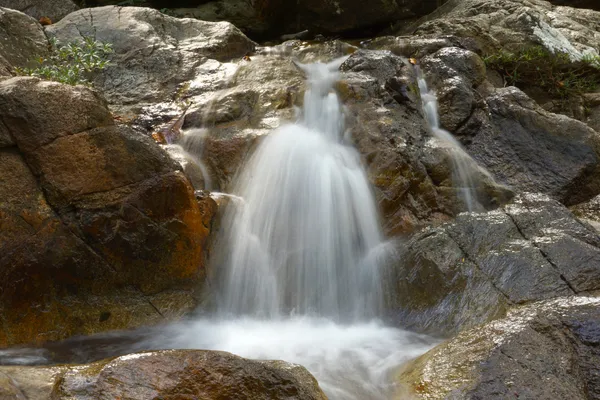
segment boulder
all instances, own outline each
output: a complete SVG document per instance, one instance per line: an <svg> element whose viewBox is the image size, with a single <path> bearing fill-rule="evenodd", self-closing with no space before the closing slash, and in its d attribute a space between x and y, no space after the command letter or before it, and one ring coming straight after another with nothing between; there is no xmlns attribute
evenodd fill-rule
<svg viewBox="0 0 600 400"><path fill-rule="evenodd" d="M473 136L467 146L469 153L492 173L499 181L522 191L533 191L545 193L567 205L573 205L587 200L600 193L600 134L582 122L570 118L563 115L550 113L544 110L517 88L511 87L497 90L485 100L490 117L489 122L475 114L466 125L462 133Z"/></svg>
<svg viewBox="0 0 600 400"><path fill-rule="evenodd" d="M58 21L67 15L80 9L72 0L4 0L1 6L8 8L15 9L24 13L38 20L43 17L49 18L51 22L56 22Z"/></svg>
<svg viewBox="0 0 600 400"><path fill-rule="evenodd" d="M208 22L185 18L181 19L171 17L150 8L108 6L81 10L71 14L58 23L46 28L47 35L65 43L79 41L85 36L93 37L99 41L112 44L114 52L111 65L97 74L94 80L94 85L114 107L129 105L139 110L139 104L171 101L177 98L179 85L205 73L210 74L210 86L206 89L214 89L223 84L222 73L226 67L220 63L240 58L254 49L255 44L233 25L226 22ZM209 82L209 76L203 76L204 81Z"/></svg>
<svg viewBox="0 0 600 400"><path fill-rule="evenodd" d="M390 23L400 20L413 18L427 14L446 1L442 0L407 1L387 0L377 0L370 3L368 7L356 0L325 1L311 0L301 0L291 3L284 0L261 0L250 2L222 0L209 1L205 0L177 1L151 0L150 3L157 8L169 7L174 15L192 16L210 20L225 20L233 22L244 31L254 35L268 37L308 30L314 33L331 34L353 32L379 31L388 27Z"/></svg>
<svg viewBox="0 0 600 400"><path fill-rule="evenodd" d="M535 399L596 399L600 397L600 299L596 297L586 297L580 296L540 302L512 310L506 318L461 333L453 339L440 345L404 367L399 376L400 383L412 388L412 399L481 399L504 398Z"/></svg>
<svg viewBox="0 0 600 400"><path fill-rule="evenodd" d="M88 399L176 399L264 399L327 400L315 378L303 367L281 361L257 361L249 360L224 352L193 350L169 350L131 354L86 365L51 367L0 367L0 392L15 393L22 396L12 398L81 400Z"/></svg>
<svg viewBox="0 0 600 400"><path fill-rule="evenodd" d="M204 250L214 207L200 207L189 182L168 155L149 138L126 127L115 124L104 100L87 88L69 86L28 77L0 81L0 120L11 141L1 152L0 162L5 178L0 185L0 194L4 200L0 206L0 266L1 345L61 339L76 334L87 334L110 329L120 329L177 317L195 307L194 291L203 278Z"/></svg>
<svg viewBox="0 0 600 400"><path fill-rule="evenodd" d="M33 67L32 59L45 56L48 52L48 42L41 25L32 18L18 11L7 8L0 7L0 76L12 76L15 67Z"/></svg>
<svg viewBox="0 0 600 400"><path fill-rule="evenodd" d="M420 36L433 37L448 35L474 39L479 49L485 53L493 53L503 49L510 51L517 51L529 46L540 45L553 52L559 51L568 53L573 60L581 59L586 54L598 55L600 40L596 32L600 17L600 13L592 10L555 6L545 0L504 0L489 2L478 0L451 0L415 29L413 33Z"/></svg>
<svg viewBox="0 0 600 400"><path fill-rule="evenodd" d="M396 283L391 291L396 294L390 313L401 326L444 334L455 333L502 316L510 306L600 289L600 237L595 230L575 218L567 208L546 196L538 194L521 194L502 208L486 213L465 213L458 215L455 221L438 227L426 228L401 245L400 264L396 268L392 279Z"/></svg>

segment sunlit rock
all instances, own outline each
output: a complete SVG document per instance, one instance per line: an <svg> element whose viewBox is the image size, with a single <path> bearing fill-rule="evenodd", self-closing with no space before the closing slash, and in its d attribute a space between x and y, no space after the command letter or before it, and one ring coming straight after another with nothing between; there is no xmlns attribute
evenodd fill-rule
<svg viewBox="0 0 600 400"><path fill-rule="evenodd" d="M201 211L190 184L173 161L150 138L115 124L105 102L95 93L84 87L72 87L35 78L13 78L0 82L0 118L14 145L0 149L3 178L0 186L3 202L0 206L0 268L2 324L0 343L9 344L55 340L74 335L135 326L176 317L195 306L194 292L196 283L203 279L204 247L210 228L206 214L212 214L209 209Z"/></svg>
<svg viewBox="0 0 600 400"><path fill-rule="evenodd" d="M399 375L399 380L411 388L411 396L415 399L440 399L543 398L582 399L597 398L600 393L600 383L598 379L600 360L598 345L600 341L600 302L598 298L581 296L541 302L512 310L506 318L460 333L457 337L442 344L406 366Z"/></svg>

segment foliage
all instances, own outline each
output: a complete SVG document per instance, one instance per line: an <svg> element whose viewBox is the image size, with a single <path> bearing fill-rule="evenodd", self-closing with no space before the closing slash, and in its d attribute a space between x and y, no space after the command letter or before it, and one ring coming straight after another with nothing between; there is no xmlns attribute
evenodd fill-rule
<svg viewBox="0 0 600 400"><path fill-rule="evenodd" d="M483 57L488 69L497 71L502 75L507 85L520 87L527 86L536 86L544 90L553 97L566 98L572 95L577 95L596 90L600 85L600 56L587 56L577 62L570 59L569 54L560 52L554 53L540 46L524 49L515 53L503 51Z"/></svg>
<svg viewBox="0 0 600 400"><path fill-rule="evenodd" d="M54 38L50 39L50 55L46 58L40 57L34 60L37 66L33 68L15 68L15 72L19 75L28 75L72 85L82 84L87 85L91 85L89 79L92 72L106 68L109 64L108 55L113 52L112 45L96 41L86 36L81 43L76 43L62 44Z"/></svg>

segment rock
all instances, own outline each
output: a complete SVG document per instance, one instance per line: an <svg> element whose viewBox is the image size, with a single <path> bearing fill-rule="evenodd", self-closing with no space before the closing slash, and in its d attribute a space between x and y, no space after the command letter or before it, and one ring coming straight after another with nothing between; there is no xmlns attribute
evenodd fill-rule
<svg viewBox="0 0 600 400"><path fill-rule="evenodd" d="M201 0L178 2L167 2L163 0L153 0L149 2L156 8L170 7L175 15L201 17L210 20L229 20L245 31L264 37L275 37L279 35L309 30L315 33L332 34L337 33L379 31L388 27L390 23L395 22L400 19L407 19L425 15L432 11L445 1L436 0L417 1L413 0L400 2L396 1L378 0L371 2L368 7L356 0L325 1L303 0L291 3L283 0L261 0L250 2L218 0L212 1ZM182 6L187 8L177 9Z"/></svg>
<svg viewBox="0 0 600 400"><path fill-rule="evenodd" d="M478 46L484 53L492 53L502 49L516 52L525 46L542 45L552 52L559 51L568 53L574 60L580 59L586 54L598 54L600 39L596 33L596 28L600 19L600 13L595 11L565 7L557 7L543 0L504 0L484 3L479 0L452 0L439 10L432 19L418 26L413 33L420 36L433 37L448 35L475 39Z"/></svg>
<svg viewBox="0 0 600 400"><path fill-rule="evenodd" d="M0 119L14 145L0 149L0 164L5 177L0 186L1 198L6 199L0 206L0 275L1 345L62 339L75 334L88 334L110 329L121 329L178 317L196 306L195 289L204 277L204 248L210 228L211 208L200 209L191 186L178 167L151 139L126 127L115 125L104 101L87 88L69 86L28 77L0 81Z"/></svg>
<svg viewBox="0 0 600 400"><path fill-rule="evenodd" d="M498 90L485 100L490 113L490 124L486 123L485 118L480 119L481 125L475 123L464 130L474 135L467 147L468 151L500 181L522 191L535 191L548 194L567 205L572 205L588 200L600 192L598 177L600 173L600 135L585 124L565 116L546 112L538 106L520 90L512 87Z"/></svg>
<svg viewBox="0 0 600 400"><path fill-rule="evenodd" d="M455 338L437 347L404 367L399 377L400 382L411 388L414 399L482 399L505 398L548 399L594 399L600 396L599 366L600 362L600 301L598 297L572 297L536 303L511 311L506 318L461 333Z"/></svg>
<svg viewBox="0 0 600 400"><path fill-rule="evenodd" d="M32 59L45 56L48 52L48 41L41 26L33 18L29 17L22 13L11 9L0 7L0 76L11 76L15 67L33 67Z"/></svg>
<svg viewBox="0 0 600 400"><path fill-rule="evenodd" d="M339 88L342 99L346 106L350 117L349 126L357 149L364 157L370 178L375 188L375 193L384 216L385 229L388 234L410 232L425 222L438 222L457 212L457 192L453 185L451 175L451 165L447 152L438 150L432 141L423 113L413 65L387 51L358 51L350 56L341 68L343 81ZM501 189L480 170L475 169L474 174L482 195L478 202L492 208L505 200ZM427 167L436 164L442 170L437 176Z"/></svg>
<svg viewBox="0 0 600 400"><path fill-rule="evenodd" d="M315 378L303 367L281 361L259 361L249 360L224 352L193 350L168 350L164 351L136 353L81 366L55 367L0 367L0 386L3 376L11 380L13 386L30 398L65 400L104 399L126 398L131 399L170 398L232 399L265 399L327 400Z"/></svg>
<svg viewBox="0 0 600 400"><path fill-rule="evenodd" d="M234 59L240 59L254 48L255 44L230 23L224 22L215 23L189 19L179 19L171 17L149 8L107 6L98 8L86 9L73 13L58 23L46 28L48 35L66 43L80 40L86 36L91 36L99 41L112 44L115 52L112 56L112 64L97 74L94 80L95 87L106 97L113 107L129 105L139 110L141 103L153 103L169 101L177 97L178 87L184 82L193 80L197 76L206 72L212 75L211 84L214 91L222 82L219 77L219 72L226 68L220 63Z"/></svg>
<svg viewBox="0 0 600 400"><path fill-rule="evenodd" d="M2 6L8 8L15 9L24 13L38 20L43 17L49 18L53 22L57 22L69 14L80 9L72 0L4 0Z"/></svg>
<svg viewBox="0 0 600 400"><path fill-rule="evenodd" d="M500 209L486 213L462 213L455 221L436 228L427 228L416 234L401 246L400 265L395 272L393 291L396 295L391 312L400 324L405 327L447 334L454 333L501 316L513 305L600 289L600 236L591 227L580 222L562 205L546 196L535 194L522 194Z"/></svg>
<svg viewBox="0 0 600 400"><path fill-rule="evenodd" d="M169 9L169 14L177 17L194 18L205 21L226 21L231 23L242 30L246 34L255 38L266 36L271 28L265 20L260 18L257 11L252 5L252 3L242 0L218 0L208 2L205 4L201 4L194 8L173 8Z"/></svg>

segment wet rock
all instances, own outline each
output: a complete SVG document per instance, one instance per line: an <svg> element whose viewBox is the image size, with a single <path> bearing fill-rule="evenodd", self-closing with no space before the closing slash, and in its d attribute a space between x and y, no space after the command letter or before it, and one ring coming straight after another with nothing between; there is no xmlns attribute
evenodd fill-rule
<svg viewBox="0 0 600 400"><path fill-rule="evenodd" d="M598 177L600 173L600 135L585 124L562 115L554 114L545 111L518 89L510 87L498 90L485 100L491 116L489 124L483 118L480 124L474 124L465 130L474 136L467 146L468 151L500 181L520 190L547 193L568 206L588 200L600 192Z"/></svg>
<svg viewBox="0 0 600 400"><path fill-rule="evenodd" d="M303 367L281 361L258 361L248 360L225 352L181 350L169 350L131 354L87 365L64 367L0 367L0 385L3 376L11 380L12 385L30 398L75 399L114 399L118 398L137 399L162 398L243 399L277 399L322 400L326 399L315 378Z"/></svg>
<svg viewBox="0 0 600 400"><path fill-rule="evenodd" d="M204 249L210 226L207 220L210 209L201 211L190 184L173 161L149 138L122 126L115 125L104 101L86 87L73 87L32 78L13 78L0 82L0 118L14 145L1 149L0 164L5 178L0 185L0 195L5 200L0 206L0 267L2 326L0 341L2 345L60 339L76 334L87 334L110 329L120 329L177 317L195 306L194 288L203 278Z"/></svg>
<svg viewBox="0 0 600 400"><path fill-rule="evenodd" d="M600 382L598 378L600 361L598 346L600 342L600 300L596 297L573 297L541 302L513 310L505 318L459 334L456 338L442 344L406 366L399 376L400 382L412 388L414 399L486 399L490 398L565 399L594 399L600 397Z"/></svg>
<svg viewBox="0 0 600 400"><path fill-rule="evenodd" d="M597 50L600 46L600 40L594 30L600 20L600 13L590 10L554 6L543 0L524 1L520 0L505 0L490 2L483 2L479 0L469 0L465 1L451 1L439 10L432 19L419 26L414 33L421 36L434 37L441 35L452 35L474 39L485 54L504 49L511 51L517 51L528 45L542 45L552 52L559 51L569 53L573 59L580 59L585 54L598 54Z"/></svg>
<svg viewBox="0 0 600 400"><path fill-rule="evenodd" d="M500 209L486 213L462 213L453 222L437 228L427 228L403 244L400 257L401 263L396 271L393 312L402 325L422 330L451 333L500 317L512 305L600 289L600 236L591 227L580 222L561 204L543 195L522 194Z"/></svg>
<svg viewBox="0 0 600 400"><path fill-rule="evenodd" d="M457 194L452 182L451 164L447 152L440 151L432 141L421 106L414 68L406 61L388 51L357 51L342 65L343 81L339 88L342 99L348 110L350 131L357 149L364 157L384 218L385 230L391 234L411 231L426 221L437 222L456 212ZM495 195L501 192L497 185L479 170L475 169L476 179L483 195L479 201L489 207L494 207L504 200ZM438 165L437 173L427 166Z"/></svg>
<svg viewBox="0 0 600 400"><path fill-rule="evenodd" d="M86 36L91 36L100 41L112 44L115 52L112 56L112 64L98 74L94 80L95 85L115 108L124 109L116 105L136 105L139 110L139 103L151 103L171 101L177 97L178 88L181 83L192 80L204 72L212 74L211 84L219 86L219 72L224 68L220 63L235 59L239 59L254 48L254 43L230 23L224 22L215 23L189 19L180 19L171 17L149 8L108 6L81 10L45 29L49 36L57 38L62 42L71 42L80 40Z"/></svg>
<svg viewBox="0 0 600 400"><path fill-rule="evenodd" d="M67 15L80 9L72 0L3 0L2 6L20 11L38 20L43 17L47 17L53 22L57 22Z"/></svg>
<svg viewBox="0 0 600 400"><path fill-rule="evenodd" d="M45 56L48 52L48 41L41 26L32 18L18 11L7 8L0 7L0 76L4 75L11 76L15 67L29 67L34 66L30 63L34 58Z"/></svg>

